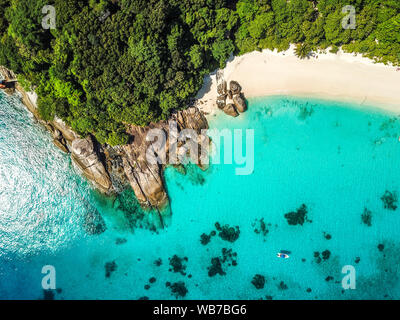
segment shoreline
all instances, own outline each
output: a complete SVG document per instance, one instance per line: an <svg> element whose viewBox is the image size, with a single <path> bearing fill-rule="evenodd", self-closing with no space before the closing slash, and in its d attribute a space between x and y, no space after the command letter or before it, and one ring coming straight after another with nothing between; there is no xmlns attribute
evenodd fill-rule
<svg viewBox="0 0 400 320"><path fill-rule="evenodd" d="M239 82L246 98L274 96L290 96L321 99L352 103L361 106L369 106L393 112L400 112L400 72L396 71L396 67L377 63L358 54L344 53L341 49L336 54L318 52L308 59L301 60L294 55L294 44L286 51L282 52L272 51L267 49L260 52L256 51L239 56L231 58L223 70L224 78L227 82L234 80ZM217 92L216 71L205 78L203 87L196 96L196 106L205 113L208 120L219 112L215 102L218 96Z"/></svg>
<svg viewBox="0 0 400 320"><path fill-rule="evenodd" d="M308 59L301 60L295 56L293 44L288 51L280 52L268 50L256 51L237 57L231 57L222 71L224 80L228 83L232 80L238 81L246 98L277 96L287 96L328 99L353 103L362 107L366 105L394 112L400 112L400 91L397 86L400 82L400 72L396 72L396 67L384 65L380 63L376 64L370 59L340 51L336 54L328 53L319 53ZM143 204L159 208L169 202L162 176L162 170L146 166L144 171L135 171L137 161L135 154L142 152L141 146L133 144L125 146L125 154L132 159L130 164L121 152L116 152L112 147L104 149L95 141L90 138L81 139L64 123L59 118L49 122L40 120L36 105L37 95L33 92L26 92L18 82L16 89L22 97L22 101L38 120L44 124L53 136L55 145L65 152L71 152L72 159L96 188L106 193L113 189L112 176L124 181L128 180L138 199ZM185 123L194 122L188 127L201 128L213 123L216 115L223 114L216 105L217 95L217 71L205 77L203 86L195 98L195 108L182 110L180 116L186 115ZM72 144L87 146L90 154L83 153L81 148L75 148ZM138 136L145 134L145 129L137 128L131 133ZM92 172L93 166L88 163L89 159L96 160L96 171ZM144 179L148 176L159 177L151 181ZM114 169L113 162L119 164Z"/></svg>

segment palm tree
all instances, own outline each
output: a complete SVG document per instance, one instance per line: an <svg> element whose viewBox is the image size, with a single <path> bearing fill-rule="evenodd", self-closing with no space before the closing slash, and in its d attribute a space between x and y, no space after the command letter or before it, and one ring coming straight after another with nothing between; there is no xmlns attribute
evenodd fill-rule
<svg viewBox="0 0 400 320"><path fill-rule="evenodd" d="M297 44L294 51L296 56L301 59L309 58L311 51L312 51L310 46L308 44L304 43L300 43L298 44Z"/></svg>

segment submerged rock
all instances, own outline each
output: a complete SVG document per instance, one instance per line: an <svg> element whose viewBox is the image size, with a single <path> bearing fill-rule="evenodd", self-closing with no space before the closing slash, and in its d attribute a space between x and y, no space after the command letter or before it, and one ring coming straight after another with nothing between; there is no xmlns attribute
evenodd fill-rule
<svg viewBox="0 0 400 320"><path fill-rule="evenodd" d="M305 204L303 204L296 210L298 211L286 213L284 216L286 218L289 225L298 225L298 224L302 225L306 222L311 222L311 221L307 219L307 208Z"/></svg>
<svg viewBox="0 0 400 320"><path fill-rule="evenodd" d="M224 225L224 226L217 228L219 237L223 240L231 242L235 242L239 237L240 233L239 226L233 227L228 226L230 225Z"/></svg>
<svg viewBox="0 0 400 320"><path fill-rule="evenodd" d="M115 243L118 245L125 244L127 241L127 239L123 238L117 238Z"/></svg>
<svg viewBox="0 0 400 320"><path fill-rule="evenodd" d="M93 139L89 136L88 138L82 139L76 139L72 141L71 150L71 155L72 159L85 176L96 185L96 187L103 191L103 192L107 192L111 189L112 185L110 177L106 170L104 165L101 160L99 147L101 148L97 143L95 144Z"/></svg>
<svg viewBox="0 0 400 320"><path fill-rule="evenodd" d="M270 223L266 224L263 217L260 219L255 219L255 220L252 224L253 229L254 227L254 231L256 234L260 234L264 237L264 241L266 241L266 236L268 235L269 231L268 227L272 227Z"/></svg>
<svg viewBox="0 0 400 320"><path fill-rule="evenodd" d="M314 252L314 258L316 263L318 264L329 259L331 255L331 252L328 250L324 250L322 253L318 252L319 251Z"/></svg>
<svg viewBox="0 0 400 320"><path fill-rule="evenodd" d="M185 283L181 281L173 283L169 286L171 291L171 294L177 298L180 297L185 297L188 292L188 290L186 287Z"/></svg>
<svg viewBox="0 0 400 320"><path fill-rule="evenodd" d="M154 261L154 265L159 266L163 265L162 264L162 260L163 259L159 258L158 259Z"/></svg>
<svg viewBox="0 0 400 320"><path fill-rule="evenodd" d="M105 277L108 278L110 277L112 272L113 272L117 269L117 265L115 261L111 261L113 262L109 262L105 263Z"/></svg>
<svg viewBox="0 0 400 320"><path fill-rule="evenodd" d="M258 289L263 289L265 285L265 277L263 275L257 274L253 277L253 278L251 282L257 290Z"/></svg>
<svg viewBox="0 0 400 320"><path fill-rule="evenodd" d="M169 263L172 268L170 270L176 273L181 273L182 275L186 275L185 271L186 269L186 265L184 262L188 261L188 258L181 258L176 255L175 255L171 258L169 258Z"/></svg>
<svg viewBox="0 0 400 320"><path fill-rule="evenodd" d="M90 206L86 212L84 223L84 227L87 233L91 235L98 235L106 231L106 226L104 220L98 210Z"/></svg>
<svg viewBox="0 0 400 320"><path fill-rule="evenodd" d="M303 105L299 107L299 112L298 119L303 120L304 120L312 115L314 111L313 106L308 106L308 102L306 105Z"/></svg>
<svg viewBox="0 0 400 320"><path fill-rule="evenodd" d="M328 260L331 254L332 253L328 250L326 250L322 252L322 256L323 260Z"/></svg>
<svg viewBox="0 0 400 320"><path fill-rule="evenodd" d="M288 287L282 280L279 284L278 289L283 290L287 290L288 288Z"/></svg>
<svg viewBox="0 0 400 320"><path fill-rule="evenodd" d="M325 232L323 232L323 234L326 240L329 240L333 237L331 235Z"/></svg>
<svg viewBox="0 0 400 320"><path fill-rule="evenodd" d="M213 230L208 234L204 233L200 235L200 241L202 245L207 245L211 240L211 238L215 236L217 231Z"/></svg>
<svg viewBox="0 0 400 320"><path fill-rule="evenodd" d="M398 198L396 192L391 192L387 190L386 190L384 194L381 198L382 201L385 209L394 210L398 209L397 208L397 206Z"/></svg>
<svg viewBox="0 0 400 320"><path fill-rule="evenodd" d="M114 203L114 207L122 211L125 217L127 222L127 226L133 231L138 228L148 229L153 232L157 232L157 228L160 224L158 211L154 210L146 210L142 208L139 202L136 198L134 193L132 189L128 187L117 195L116 199Z"/></svg>
<svg viewBox="0 0 400 320"><path fill-rule="evenodd" d="M43 300L54 300L55 298L55 296L54 291L50 290L43 290Z"/></svg>
<svg viewBox="0 0 400 320"><path fill-rule="evenodd" d="M151 277L149 280L149 284L150 282L151 284L155 282L156 282L156 278L155 277Z"/></svg>
<svg viewBox="0 0 400 320"><path fill-rule="evenodd" d="M159 209L165 209L169 204L168 197L165 188L163 178L163 167L158 163L150 163L147 158L147 151L152 149L152 141L148 141L146 138L150 130L155 129L160 130L166 134L166 142L163 150L157 150L166 154L166 159L162 159L163 155L159 160L165 164L171 155L168 148L170 143L169 139L172 139L184 129L193 129L198 133L199 141L199 145L204 145L208 140L201 132L202 129L208 129L208 123L203 113L197 107L190 107L190 108L173 113L169 120L177 124L177 132L173 130L169 130L169 121L162 121L155 123L151 123L148 127L132 126L129 127L128 132L133 138L130 143L122 147L125 154L123 158L123 165L125 173L135 194L141 205L155 207ZM172 160L180 162L181 158ZM199 159L195 159L197 164ZM202 166L201 162L197 165Z"/></svg>
<svg viewBox="0 0 400 320"><path fill-rule="evenodd" d="M227 264L229 266L236 266L238 262L234 259L237 257L237 253L232 251L232 249L228 249L224 248L222 250L222 256L220 257L215 257L211 259L211 266L207 268L208 270L208 274L211 278L212 277L218 274L222 276L226 275L226 273L223 269L223 265Z"/></svg>
<svg viewBox="0 0 400 320"><path fill-rule="evenodd" d="M362 215L361 214L361 218L362 222L368 226L371 226L372 224L372 212L366 208L364 208L364 211Z"/></svg>
<svg viewBox="0 0 400 320"><path fill-rule="evenodd" d="M318 252L314 252L315 263L316 262L318 264L322 262L322 258L320 257L320 253Z"/></svg>
<svg viewBox="0 0 400 320"><path fill-rule="evenodd" d="M206 245L210 242L211 238L211 236L204 233L201 236L201 237L200 241L202 245Z"/></svg>
<svg viewBox="0 0 400 320"><path fill-rule="evenodd" d="M221 260L219 257L215 257L211 259L211 265L212 266L208 267L208 276L211 277L212 277L218 274L222 276L226 275L227 274L223 271L222 266Z"/></svg>

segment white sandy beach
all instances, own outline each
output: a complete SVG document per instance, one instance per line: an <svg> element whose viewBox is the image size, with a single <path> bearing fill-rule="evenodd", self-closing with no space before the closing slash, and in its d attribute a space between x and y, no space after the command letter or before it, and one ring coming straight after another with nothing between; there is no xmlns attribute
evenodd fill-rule
<svg viewBox="0 0 400 320"><path fill-rule="evenodd" d="M396 67L384 65L358 55L351 54L340 51L336 54L328 53L316 53L317 57L301 60L294 55L294 45L288 51L278 53L270 50L249 53L235 58L229 62L224 70L224 77L227 82L234 80L239 82L245 97L276 95L289 95L315 97L352 102L362 105L370 105L383 108L391 111L400 112L400 71L396 71ZM197 96L197 106L208 115L212 115L219 111L216 105L217 92L216 75L214 74L205 79L205 84Z"/></svg>

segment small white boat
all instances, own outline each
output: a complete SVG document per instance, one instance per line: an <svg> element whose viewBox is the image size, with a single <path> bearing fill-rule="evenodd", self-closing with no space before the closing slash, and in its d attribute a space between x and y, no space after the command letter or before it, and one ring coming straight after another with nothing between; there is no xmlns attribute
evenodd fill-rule
<svg viewBox="0 0 400 320"><path fill-rule="evenodd" d="M290 257L289 255L290 251L282 250L281 251L277 253L277 257L280 258L286 259Z"/></svg>

